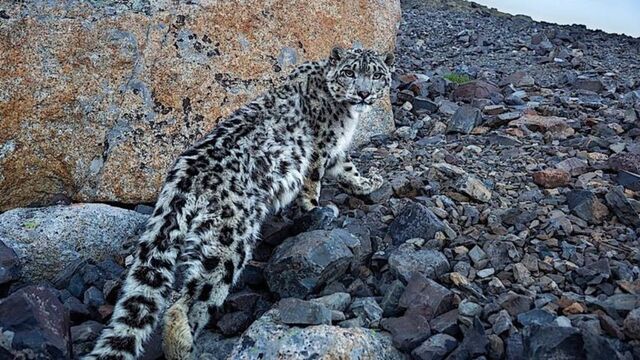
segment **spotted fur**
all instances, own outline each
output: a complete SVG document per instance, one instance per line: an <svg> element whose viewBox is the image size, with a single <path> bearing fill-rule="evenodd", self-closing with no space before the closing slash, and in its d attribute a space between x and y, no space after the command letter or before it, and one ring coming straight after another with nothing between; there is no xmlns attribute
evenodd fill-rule
<svg viewBox="0 0 640 360"><path fill-rule="evenodd" d="M388 92L394 55L377 53L371 50L335 48L328 60L302 64L290 75L286 84L267 93L239 109L222 122L206 137L179 156L166 178L154 211L141 238L110 323L100 336L95 348L85 359L133 359L139 357L144 342L153 330L171 292L177 265L185 269L185 280L180 299L164 314L163 346L167 359L190 359L193 343L209 321L211 312L223 303L232 285L251 256L262 222L268 213L285 207L297 197L303 209L310 210L317 206L321 179L327 175L335 177L340 186L355 194L364 194L376 190L383 182L378 176L371 179L360 176L346 154L360 113Z"/></svg>

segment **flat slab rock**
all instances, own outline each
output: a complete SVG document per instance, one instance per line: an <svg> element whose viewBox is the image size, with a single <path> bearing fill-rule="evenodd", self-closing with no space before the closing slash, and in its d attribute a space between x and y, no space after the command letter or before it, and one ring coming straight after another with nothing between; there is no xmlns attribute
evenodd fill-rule
<svg viewBox="0 0 640 360"><path fill-rule="evenodd" d="M19 208L0 214L0 239L8 247L15 251L22 263L23 281L51 280L68 265L79 259L89 259L100 261L117 253L125 241L137 237L148 216L133 211L102 204L78 204L69 206L56 206L40 208Z"/></svg>
<svg viewBox="0 0 640 360"><path fill-rule="evenodd" d="M312 326L303 328L287 326L279 322L280 313L276 308L268 312L259 319L243 334L230 355L230 359L241 360L276 359L298 360L315 359L385 360L407 359L407 357L392 346L389 334L356 327L347 328L325 325Z"/></svg>

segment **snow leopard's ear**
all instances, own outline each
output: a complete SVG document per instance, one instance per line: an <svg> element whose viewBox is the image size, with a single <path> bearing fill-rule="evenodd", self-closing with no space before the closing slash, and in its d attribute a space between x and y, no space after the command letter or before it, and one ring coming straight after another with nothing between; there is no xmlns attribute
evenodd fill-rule
<svg viewBox="0 0 640 360"><path fill-rule="evenodd" d="M391 69L394 67L395 63L395 55L391 52L385 52L387 53L383 53L382 56L384 63Z"/></svg>
<svg viewBox="0 0 640 360"><path fill-rule="evenodd" d="M343 59L345 54L345 50L339 46L335 46L331 51L331 53L329 59L331 63L331 64L336 65L339 61Z"/></svg>

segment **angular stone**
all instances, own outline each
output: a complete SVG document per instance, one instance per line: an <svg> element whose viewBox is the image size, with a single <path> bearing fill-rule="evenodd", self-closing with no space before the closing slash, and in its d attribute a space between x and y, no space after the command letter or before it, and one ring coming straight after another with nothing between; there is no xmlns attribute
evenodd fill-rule
<svg viewBox="0 0 640 360"><path fill-rule="evenodd" d="M368 297L364 298L357 298L351 303L350 310L356 317L363 319L366 326L377 325L382 318L383 311L376 301L374 297Z"/></svg>
<svg viewBox="0 0 640 360"><path fill-rule="evenodd" d="M618 217L619 221L630 226L636 227L640 227L640 213L631 203L624 194L623 188L620 186L616 186L609 191L605 196L605 198L609 207L614 213Z"/></svg>
<svg viewBox="0 0 640 360"><path fill-rule="evenodd" d="M56 290L40 286L27 286L13 293L8 297L0 301L0 322L3 332L13 332L13 340L1 352L13 358L67 359L71 357L71 344L69 336L69 319L62 303L58 300Z"/></svg>
<svg viewBox="0 0 640 360"><path fill-rule="evenodd" d="M381 323L382 328L392 333L393 345L403 351L411 351L419 345L431 335L431 330L427 319L419 314L413 314L409 311L405 316L394 318L384 318Z"/></svg>
<svg viewBox="0 0 640 360"><path fill-rule="evenodd" d="M434 239L436 233L445 230L446 226L429 208L416 202L412 202L404 207L389 226L388 233L392 239L394 245L399 245L410 239L417 238L422 238L426 240Z"/></svg>
<svg viewBox="0 0 640 360"><path fill-rule="evenodd" d="M573 276L574 282L578 285L582 286L587 285L597 285L609 279L611 275L611 271L608 258L603 258L599 260L579 268L574 271Z"/></svg>
<svg viewBox="0 0 640 360"><path fill-rule="evenodd" d="M553 325L548 325L538 326L534 325L523 330L524 357L528 359L585 359L589 360L604 359L615 359L619 358L617 352L608 339L588 331L581 331L578 329L570 327L561 327Z"/></svg>
<svg viewBox="0 0 640 360"><path fill-rule="evenodd" d="M501 310L496 317L493 324L492 328L495 334L500 335L510 330L513 326L510 314L505 310Z"/></svg>
<svg viewBox="0 0 640 360"><path fill-rule="evenodd" d="M334 326L320 325L301 328L290 327L280 323L276 320L282 315L276 308L268 312L250 326L240 339L232 352L227 358L232 359L283 359L304 360L309 358L310 354L316 354L318 359L351 359L355 353L363 359L407 359L404 355L392 346L390 337L384 333L358 327L343 328Z"/></svg>
<svg viewBox="0 0 640 360"><path fill-rule="evenodd" d="M457 87L453 94L454 100L459 101L471 102L475 99L490 99L496 97L501 96L499 88L494 85L484 81L480 80L476 80L464 84Z"/></svg>
<svg viewBox="0 0 640 360"><path fill-rule="evenodd" d="M210 360L224 360L229 359L230 354L239 343L239 337L227 338L220 334L205 330L198 338L198 341L195 342L195 346L193 358L195 359ZM163 357L162 351L160 351L159 356L151 357L142 360L155 360Z"/></svg>
<svg viewBox="0 0 640 360"><path fill-rule="evenodd" d="M454 309L436 317L430 321L431 329L436 333L445 333L454 336L458 335L460 331L458 324L458 310Z"/></svg>
<svg viewBox="0 0 640 360"><path fill-rule="evenodd" d="M547 311L540 309L534 309L529 311L518 314L517 317L518 323L525 327L535 325L543 325L551 323L555 320L556 316L555 316Z"/></svg>
<svg viewBox="0 0 640 360"><path fill-rule="evenodd" d="M586 161L576 157L572 157L564 160L560 162L555 165L556 168L563 170L567 172L573 176L577 176L581 175L586 172L589 166Z"/></svg>
<svg viewBox="0 0 640 360"><path fill-rule="evenodd" d="M387 317L396 316L401 313L399 306L399 301L406 288L404 284L399 280L394 280L389 286L382 299L380 305L383 310L383 316Z"/></svg>
<svg viewBox="0 0 640 360"><path fill-rule="evenodd" d="M148 217L133 211L102 204L75 204L70 206L56 206L41 208L28 208L16 209L0 214L0 238L6 245L14 250L22 261L24 279L29 281L52 280L66 267L78 260L85 259L100 261L116 254L122 249L122 245L125 241L137 237Z"/></svg>
<svg viewBox="0 0 640 360"><path fill-rule="evenodd" d="M581 77L578 77L574 83L573 86L574 89L582 90L586 90L596 92L601 92L604 88L603 83L598 79L593 79Z"/></svg>
<svg viewBox="0 0 640 360"><path fill-rule="evenodd" d="M0 287L3 287L19 279L21 274L21 270L20 261L15 251L10 248L4 244L4 242L0 241Z"/></svg>
<svg viewBox="0 0 640 360"><path fill-rule="evenodd" d="M420 360L441 360L445 359L447 354L454 350L458 345L458 341L452 336L445 334L435 334L424 342L411 353L413 357Z"/></svg>
<svg viewBox="0 0 640 360"><path fill-rule="evenodd" d="M512 316L517 316L517 315L528 311L532 308L533 304L533 300L529 297L511 292L501 295L498 299L498 304L504 309Z"/></svg>
<svg viewBox="0 0 640 360"><path fill-rule="evenodd" d="M271 291L278 293L282 297L303 297L309 294L321 286L334 280L344 273L355 256L350 248L360 241L356 237L343 230L317 230L311 232L303 233L287 239L278 247L269 261L265 270L266 279Z"/></svg>
<svg viewBox="0 0 640 360"><path fill-rule="evenodd" d="M629 312L629 313L625 319L623 324L625 333L631 338L636 340L640 339L640 308L637 308Z"/></svg>
<svg viewBox="0 0 640 360"><path fill-rule="evenodd" d="M76 201L141 203L154 201L168 169L178 154L212 128L218 118L231 112L250 99L279 84L292 67L306 61L326 58L333 46L359 44L382 51L393 50L401 10L399 1L364 0L356 9L348 2L331 0L299 5L284 1L273 3L208 2L199 7L189 2L118 2L78 3L70 17L67 2L27 2L4 9L11 21L2 20L0 53L9 54L3 64L4 76L0 82L3 104L1 109L0 148L9 148L0 166L0 211L21 206L49 202L58 194L64 194ZM362 118L354 142L361 145L373 134L388 132L394 128L389 101L385 100ZM317 20L311 28L307 18ZM249 20L252 26L237 26Z"/></svg>
<svg viewBox="0 0 640 360"><path fill-rule="evenodd" d="M419 114L424 113L432 114L438 111L438 104L425 97L418 96L413 99L412 103L413 107L413 111Z"/></svg>
<svg viewBox="0 0 640 360"><path fill-rule="evenodd" d="M409 309L423 306L432 310L434 316L442 314L454 308L453 301L454 295L452 291L419 273L414 273L410 279L404 293L400 299L399 304L401 307Z"/></svg>
<svg viewBox="0 0 640 360"><path fill-rule="evenodd" d="M480 202L489 202L492 196L492 192L485 186L483 182L471 175L466 175L468 176L464 176L457 181L455 186L456 190L461 192Z"/></svg>
<svg viewBox="0 0 640 360"><path fill-rule="evenodd" d="M566 196L568 205L573 214L586 221L593 224L600 224L609 214L609 210L597 197L594 193L588 190L571 190Z"/></svg>
<svg viewBox="0 0 640 360"><path fill-rule="evenodd" d="M89 320L79 325L71 327L70 332L73 345L73 351L75 355L84 355L90 352L95 344L95 342L103 329L104 325L92 320Z"/></svg>
<svg viewBox="0 0 640 360"><path fill-rule="evenodd" d="M482 115L479 109L469 106L465 105L460 107L454 114L451 119L448 125L447 130L448 133L458 133L469 134L475 127L481 123L482 119Z"/></svg>
<svg viewBox="0 0 640 360"><path fill-rule="evenodd" d="M533 181L538 185L544 188L555 188L564 186L568 185L571 179L571 175L567 172L563 170L559 169L547 169L533 173Z"/></svg>
<svg viewBox="0 0 640 360"><path fill-rule="evenodd" d="M351 302L351 297L349 293L340 292L318 298L312 299L310 301L322 304L330 310L339 311L344 312L347 308Z"/></svg>
<svg viewBox="0 0 640 360"><path fill-rule="evenodd" d="M439 251L428 249L416 249L414 245L407 243L401 245L396 249L392 250L388 260L391 271L404 281L409 281L413 273L418 273L433 279L437 278L450 270L450 265L443 253Z"/></svg>
<svg viewBox="0 0 640 360"><path fill-rule="evenodd" d="M496 270L501 271L508 265L521 260L520 254L513 243L506 241L499 241L495 240L485 242L483 249L487 254L491 264Z"/></svg>
<svg viewBox="0 0 640 360"><path fill-rule="evenodd" d="M331 324L331 311L322 304L293 298L284 298L278 304L278 309L280 313L280 321L286 324L297 325L310 325Z"/></svg>
<svg viewBox="0 0 640 360"><path fill-rule="evenodd" d="M245 311L237 311L229 313L222 316L222 318L216 322L216 325L225 336L229 336L241 333L249 327L253 320L253 316L249 313Z"/></svg>
<svg viewBox="0 0 640 360"><path fill-rule="evenodd" d="M616 171L626 171L637 174L640 174L640 154L623 153L611 156L608 160L607 164L610 169Z"/></svg>
<svg viewBox="0 0 640 360"><path fill-rule="evenodd" d="M523 71L516 71L516 72L508 76L500 82L499 86L506 86L510 84L514 86L519 88L526 87L530 87L535 85L535 81L533 77L527 73Z"/></svg>
<svg viewBox="0 0 640 360"><path fill-rule="evenodd" d="M566 118L556 117L548 117L536 115L530 115L528 114L516 120L509 122L509 126L525 126L533 131L545 132L550 134L555 138L563 139L575 134L575 130L569 126Z"/></svg>
<svg viewBox="0 0 640 360"><path fill-rule="evenodd" d="M70 296L69 298L65 299L64 304L65 309L69 312L70 320L76 323L84 320L89 318L90 312L87 306L74 296Z"/></svg>

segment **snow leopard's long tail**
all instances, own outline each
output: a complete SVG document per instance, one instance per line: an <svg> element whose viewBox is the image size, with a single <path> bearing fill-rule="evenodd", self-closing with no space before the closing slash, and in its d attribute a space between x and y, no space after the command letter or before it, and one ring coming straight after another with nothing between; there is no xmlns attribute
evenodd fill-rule
<svg viewBox="0 0 640 360"><path fill-rule="evenodd" d="M129 270L122 289L120 298L116 304L109 324L102 333L94 349L85 359L97 360L136 359L142 352L143 344L156 327L161 313L164 309L174 281L176 262L179 255L185 226L182 211L185 204L185 198L179 194L170 194L166 188L161 194L154 213L147 223L147 227L139 242L134 261Z"/></svg>

